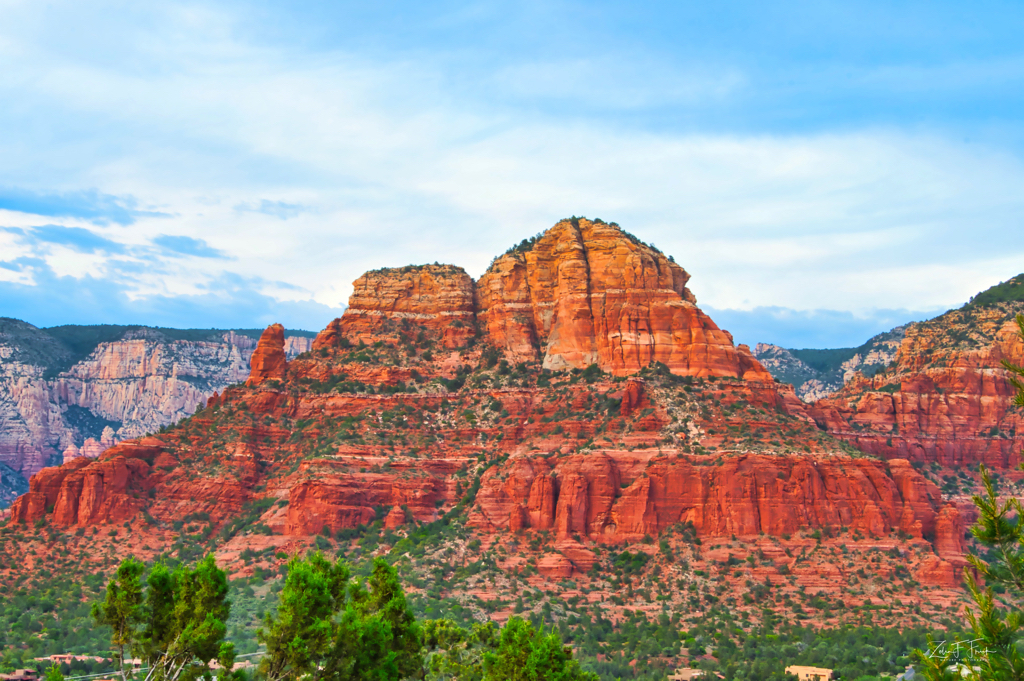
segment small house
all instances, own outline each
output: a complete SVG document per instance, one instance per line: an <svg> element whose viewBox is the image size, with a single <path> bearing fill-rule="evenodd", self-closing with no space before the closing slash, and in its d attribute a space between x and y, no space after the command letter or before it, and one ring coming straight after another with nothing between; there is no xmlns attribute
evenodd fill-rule
<svg viewBox="0 0 1024 681"><path fill-rule="evenodd" d="M37 672L31 669L19 669L14 672L9 674L0 674L0 681L36 681L40 678Z"/></svg>
<svg viewBox="0 0 1024 681"><path fill-rule="evenodd" d="M785 668L785 673L796 675L799 681L829 681L834 678L832 669L821 668L795 665L792 665Z"/></svg>
<svg viewBox="0 0 1024 681"><path fill-rule="evenodd" d="M668 676L668 681L693 681L701 678L705 675L702 670L690 668L680 668L673 674Z"/></svg>

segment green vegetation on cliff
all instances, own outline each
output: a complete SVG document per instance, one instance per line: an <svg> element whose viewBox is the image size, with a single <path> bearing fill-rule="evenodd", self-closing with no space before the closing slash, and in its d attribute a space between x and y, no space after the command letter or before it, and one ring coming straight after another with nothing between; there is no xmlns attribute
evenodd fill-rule
<svg viewBox="0 0 1024 681"><path fill-rule="evenodd" d="M1004 282L998 284L972 297L968 303L964 306L965 308L986 306L1000 303L1024 301L1024 274L1020 274Z"/></svg>

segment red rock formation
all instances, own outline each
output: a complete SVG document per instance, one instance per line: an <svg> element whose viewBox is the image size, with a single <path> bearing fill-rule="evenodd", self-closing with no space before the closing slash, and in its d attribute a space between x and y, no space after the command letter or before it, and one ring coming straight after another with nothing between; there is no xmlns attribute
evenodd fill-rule
<svg viewBox="0 0 1024 681"><path fill-rule="evenodd" d="M397 332L403 328L415 329L414 338L419 330L427 331L432 338L441 340L446 348L462 347L475 333L474 281L462 268L449 265L425 265L383 269L367 272L353 283L354 289L347 308L340 319L335 320L316 338L313 349L335 346L343 336L350 341L372 343L386 338L397 339Z"/></svg>
<svg viewBox="0 0 1024 681"><path fill-rule="evenodd" d="M964 537L964 526L958 508L953 504L948 504L941 509L936 519L935 528L935 546L936 552L942 559L962 559L965 552Z"/></svg>
<svg viewBox="0 0 1024 681"><path fill-rule="evenodd" d="M915 578L922 584L947 588L955 588L961 585L963 578L963 565L945 560L938 556L928 556L914 573Z"/></svg>
<svg viewBox="0 0 1024 681"><path fill-rule="evenodd" d="M153 462L162 451L163 443L153 438L148 438L139 443L127 443L110 449L97 461L81 457L57 468L46 468L30 480L30 492L14 501L11 508L11 517L14 522L31 522L50 514L52 523L59 527L86 526L110 522L121 522L134 516L146 503L137 492L145 488L145 482Z"/></svg>
<svg viewBox="0 0 1024 681"><path fill-rule="evenodd" d="M384 519L384 527L387 529L394 529L403 525L406 523L406 515L403 509L397 506L394 506Z"/></svg>
<svg viewBox="0 0 1024 681"><path fill-rule="evenodd" d="M697 465L690 461L655 459L635 473L637 460L627 452L609 452L563 458L551 469L546 459L521 458L485 475L472 521L478 526L493 529L508 528L511 517L524 528L546 529L554 527L559 537L578 535L601 541L619 542L658 534L674 524L691 522L701 536L757 535L762 532L777 535L796 532L799 528L847 527L880 537L897 529L917 537L933 535L940 517L944 553L957 556L959 547L951 540L958 520L945 510L940 515L941 497L938 490L904 461L890 461L891 476L883 463L862 459L820 461L809 459L753 456L729 458L717 465ZM620 490L619 479L630 484Z"/></svg>
<svg viewBox="0 0 1024 681"><path fill-rule="evenodd" d="M704 318L685 289L685 273L658 253L607 225L562 223L525 255L501 258L480 285L482 332L515 359L525 347L551 366L584 367L589 353L611 373L635 373L652 361L665 362L674 373L729 376L712 380L681 380L658 369L624 381L580 372L542 372L536 364L514 367L497 364L485 342L425 356L420 336L458 346L471 322L454 335L442 320L461 319L474 290L462 273L419 268L368 274L354 299L356 311L331 323L317 339L315 351L287 364L281 327L267 329L256 351L249 385L228 387L193 416L151 441L118 444L95 461L78 459L40 474L12 510L15 523L45 518L62 527L132 521L133 550L167 552L180 535L172 523L194 512L210 513L209 527L190 521L184 532L208 532L218 551L236 556L248 544L300 553L326 528L330 534L383 519L389 538L405 535L404 523L445 520L457 538L441 549L463 565L490 554L535 586L543 578L577 577L584 592L590 566L618 554L596 546L658 537L667 544L640 544L663 575L678 579L661 551L699 562L687 522L705 541L709 561L725 562L734 543L758 548L759 561L717 574L722 579L776 580L778 567L793 568L789 576L822 589L838 589L848 567L846 556L829 564L831 550L798 565L779 538L814 543L808 529L848 530L851 543L861 536L896 562L905 531L916 550L933 541L937 559L920 564L919 551L906 551L905 564L927 581L951 585L963 546L961 516L907 460L855 459L813 425L791 388L765 380L749 352ZM102 550L103 532L82 538ZM260 389L269 378L282 381L281 390ZM350 346L361 339L377 346L369 350Z"/></svg>
<svg viewBox="0 0 1024 681"><path fill-rule="evenodd" d="M545 369L584 368L592 363L615 375L629 375L654 362L662 362L678 375L746 377L750 380L772 381L749 352L736 349L730 337L696 307L695 299L685 285L690 275L663 254L622 232L617 226L582 219L562 221L546 232L526 253L511 252L499 257L477 285L480 323L490 341L517 362L542 357Z"/></svg>
<svg viewBox="0 0 1024 681"><path fill-rule="evenodd" d="M259 385L269 379L283 380L286 376L287 370L287 360L285 352L285 344L284 327L280 324L273 324L266 329L261 336L257 347L251 358L251 371L246 384L252 386Z"/></svg>
<svg viewBox="0 0 1024 681"><path fill-rule="evenodd" d="M1014 388L1000 362L1024 363L1024 346L1012 318L1024 305L1017 303L952 311L933 320L909 326L893 366L870 379L856 377L836 394L816 402L810 411L817 422L835 436L848 441L864 451L879 456L940 463L952 467L981 462L996 468L1014 467L1020 464L1024 437L1024 415L1011 409Z"/></svg>
<svg viewBox="0 0 1024 681"><path fill-rule="evenodd" d="M620 405L620 414L625 418L627 418L639 409L645 407L644 382L638 379L631 379L626 382L622 397L622 401Z"/></svg>

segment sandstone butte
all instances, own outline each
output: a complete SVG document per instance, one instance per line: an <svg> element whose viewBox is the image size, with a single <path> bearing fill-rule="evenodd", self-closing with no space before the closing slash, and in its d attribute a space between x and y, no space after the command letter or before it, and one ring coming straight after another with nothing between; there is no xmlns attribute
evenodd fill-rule
<svg viewBox="0 0 1024 681"><path fill-rule="evenodd" d="M683 527L706 539L735 539L793 570L795 585L842 593L849 569L846 560L803 564L773 541L814 531L855 547L860 540L904 556L920 581L950 589L958 584L964 546L962 512L903 457L884 461L857 455L814 425L811 411L698 309L681 266L612 225L581 219L561 222L530 244L500 256L476 284L456 266L434 265L373 271L357 280L349 309L317 336L311 351L287 361L282 328L271 325L258 343L248 381L212 397L204 410L161 435L119 444L94 461L78 461L41 471L10 509L15 524L45 520L60 529L130 522L137 553L159 553L179 538L166 526L201 511L215 530L256 509L263 536L236 530L217 549L230 558L251 544L291 547L327 530L332 534L382 519L391 530L458 516L488 547L503 546L525 534L542 540L532 552L521 546L502 564L509 570L532 564L546 577L584 579L601 548L660 537L677 543ZM899 553L895 533L914 540L923 551ZM746 575L764 581L766 567ZM736 576L736 594L748 591Z"/></svg>

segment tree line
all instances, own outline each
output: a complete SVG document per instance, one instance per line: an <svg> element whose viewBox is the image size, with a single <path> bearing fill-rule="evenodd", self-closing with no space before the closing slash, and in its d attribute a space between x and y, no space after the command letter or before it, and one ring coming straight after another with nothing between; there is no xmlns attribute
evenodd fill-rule
<svg viewBox="0 0 1024 681"><path fill-rule="evenodd" d="M382 558L375 558L366 582L352 578L348 565L317 552L290 560L276 613L267 615L255 635L265 649L255 673L267 681L397 681L407 679L478 681L597 681L598 675L582 670L570 647L564 645L557 631L534 627L529 621L514 616L500 629L494 623L476 624L469 631L446 619L419 622L412 612L395 569ZM123 681L191 681L199 678L244 681L247 673L235 668L236 656L233 644L225 640L230 609L227 575L209 554L193 567L179 566L172 571L158 562L145 576L145 566L133 557L123 560L107 587L104 598L91 609L97 624L110 627L114 663ZM63 678L54 667L47 678Z"/></svg>

